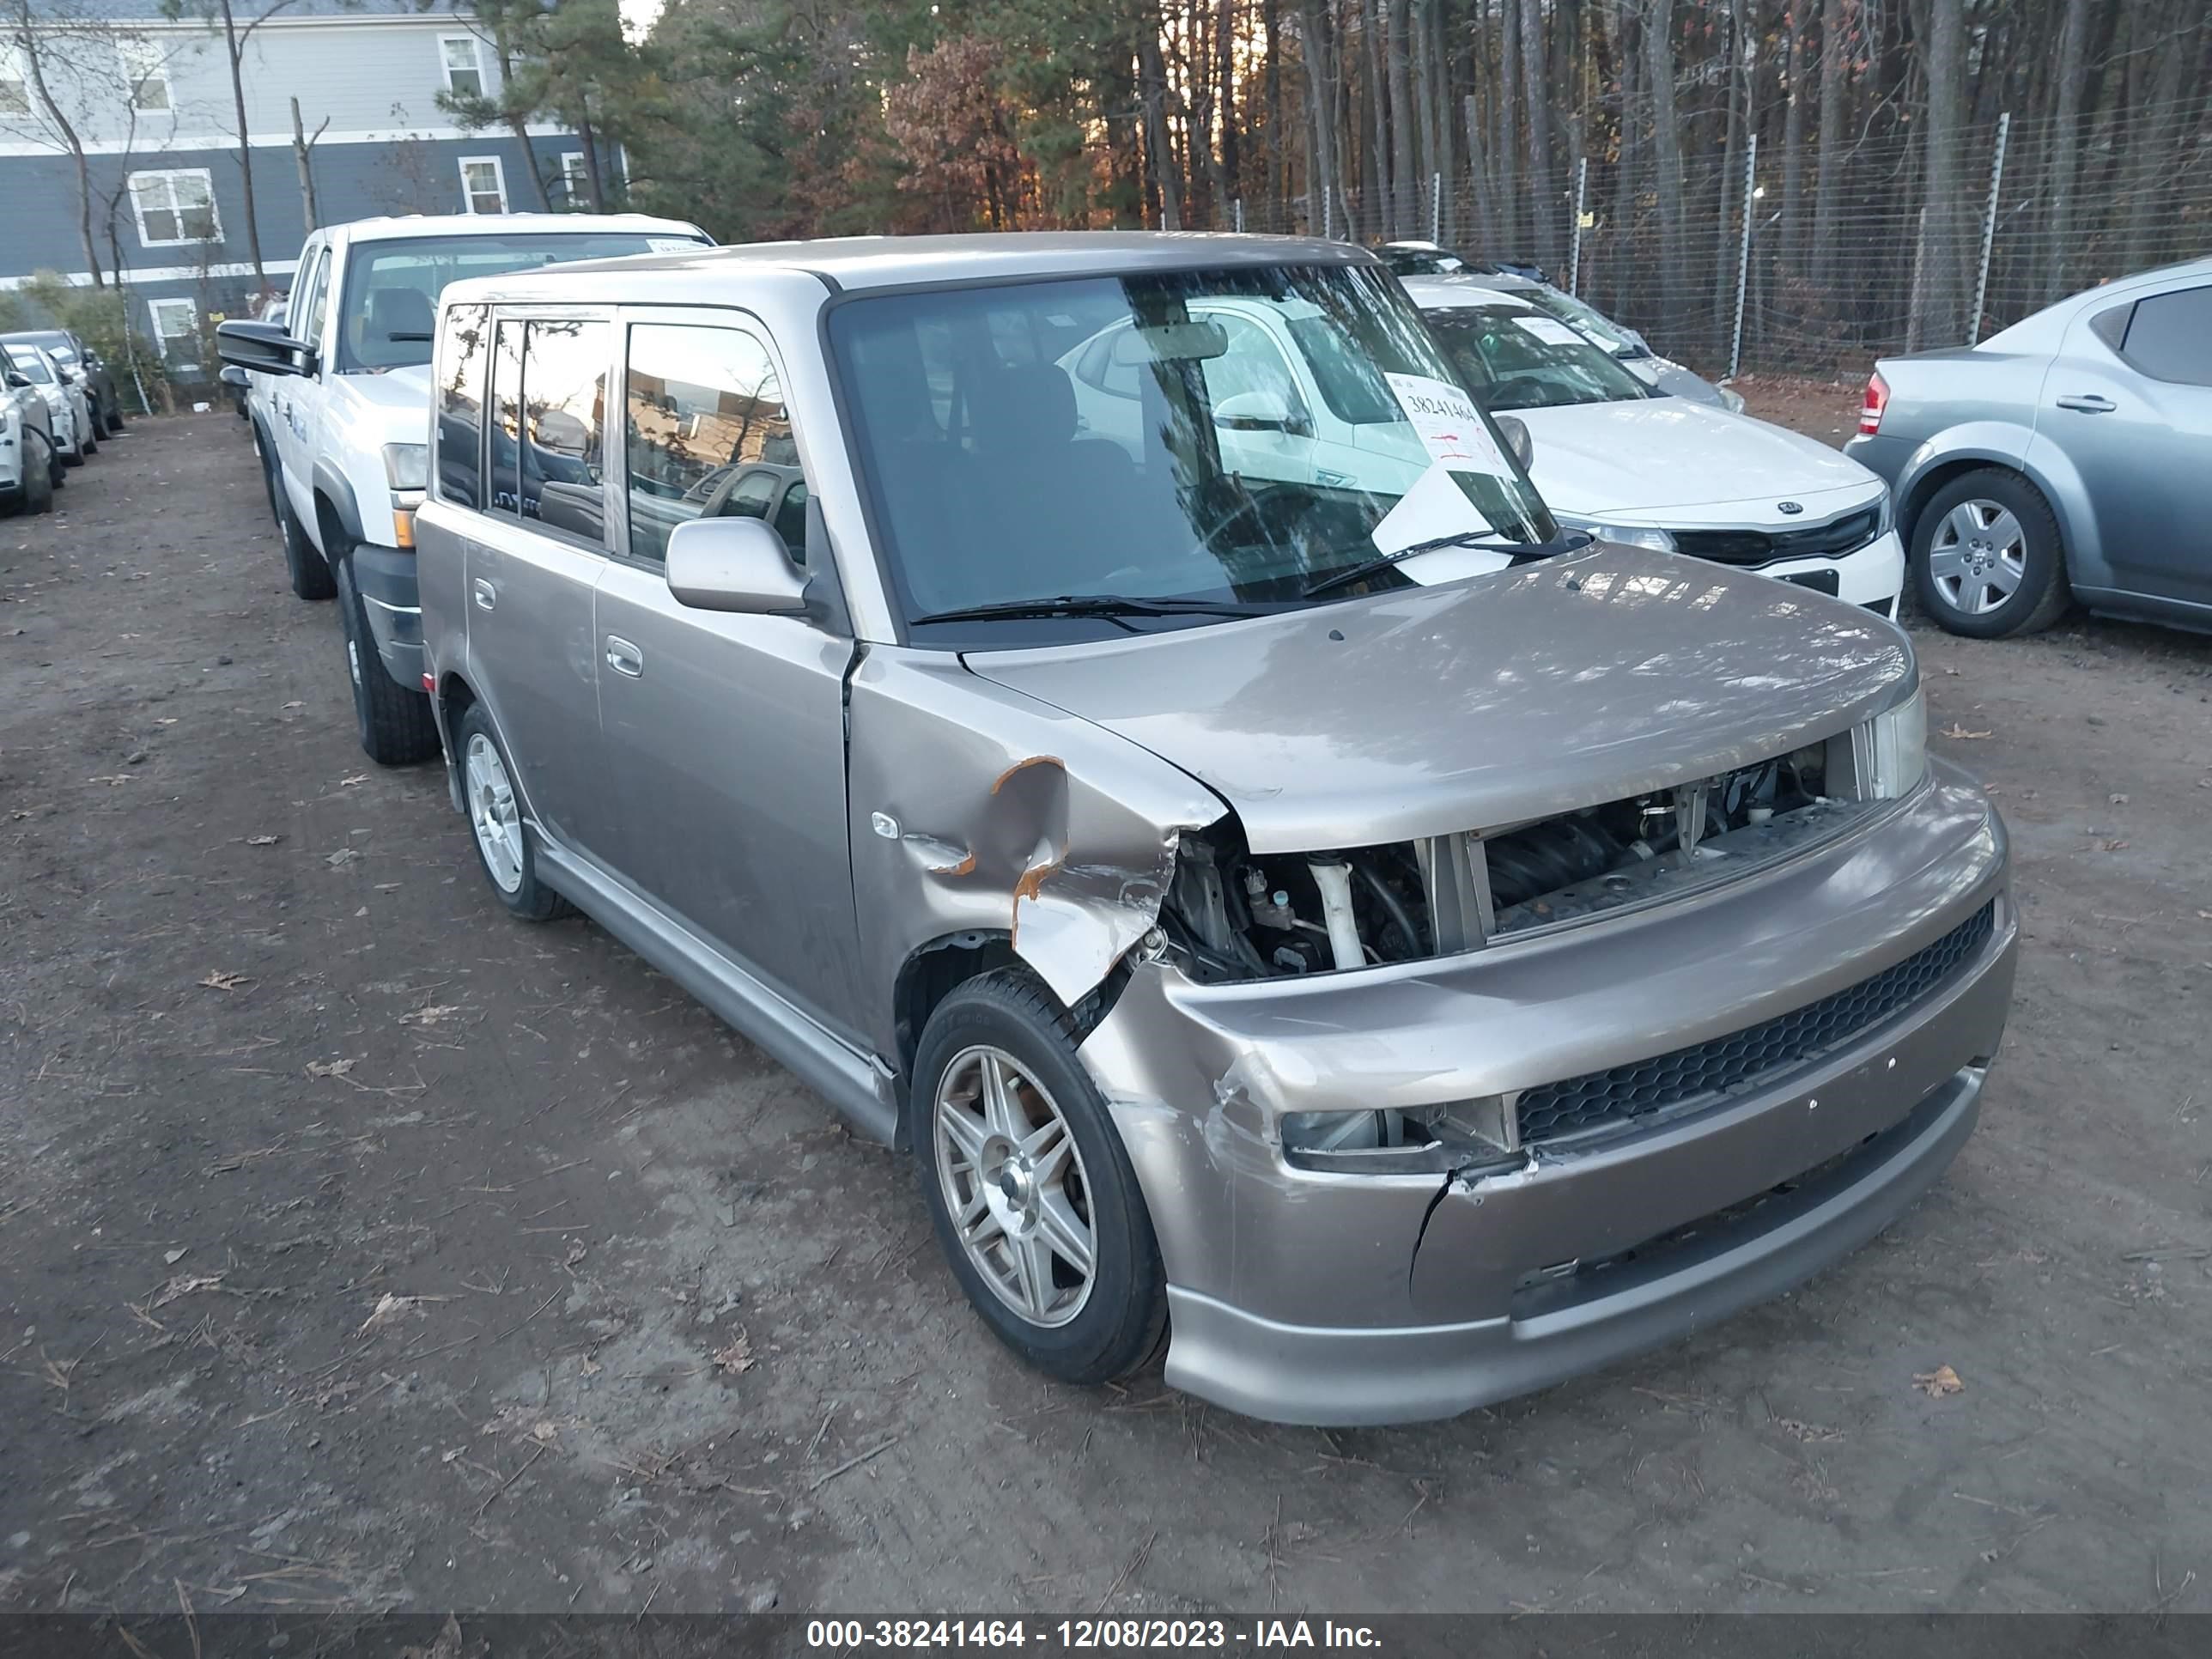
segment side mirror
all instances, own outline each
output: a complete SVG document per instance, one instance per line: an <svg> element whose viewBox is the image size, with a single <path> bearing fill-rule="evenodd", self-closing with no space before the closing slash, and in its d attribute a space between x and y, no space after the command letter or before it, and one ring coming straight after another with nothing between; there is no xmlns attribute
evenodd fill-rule
<svg viewBox="0 0 2212 1659"><path fill-rule="evenodd" d="M246 371L234 365L226 364L220 372L218 378L222 383L242 390L250 385Z"/></svg>
<svg viewBox="0 0 2212 1659"><path fill-rule="evenodd" d="M805 610L805 574L793 564L781 536L763 520L748 517L695 519L677 526L668 538L665 572L671 592L679 603L695 609L748 614L788 614Z"/></svg>
<svg viewBox="0 0 2212 1659"><path fill-rule="evenodd" d="M1218 428L1233 431L1269 431L1299 436L1310 435L1310 422L1276 392L1255 390L1232 395L1214 406L1213 419Z"/></svg>
<svg viewBox="0 0 2212 1659"><path fill-rule="evenodd" d="M33 383L26 375L10 368L5 373L5 386L11 390L31 388Z"/></svg>
<svg viewBox="0 0 2212 1659"><path fill-rule="evenodd" d="M1523 422L1512 415L1500 415L1493 418L1511 453L1525 471L1533 467L1534 451L1532 434Z"/></svg>
<svg viewBox="0 0 2212 1659"><path fill-rule="evenodd" d="M313 375L316 368L314 349L310 343L289 336L283 328L266 323L242 320L226 320L218 325L216 332L217 354L222 362L249 371L283 375Z"/></svg>

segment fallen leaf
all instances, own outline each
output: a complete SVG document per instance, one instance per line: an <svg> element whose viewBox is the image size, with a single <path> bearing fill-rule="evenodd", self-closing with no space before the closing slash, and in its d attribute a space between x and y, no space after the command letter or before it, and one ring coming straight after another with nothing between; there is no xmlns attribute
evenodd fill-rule
<svg viewBox="0 0 2212 1659"><path fill-rule="evenodd" d="M88 779L87 782L106 784L112 787L131 781L130 775L97 775Z"/></svg>
<svg viewBox="0 0 2212 1659"><path fill-rule="evenodd" d="M2129 804L2130 798L2128 794L2121 793L2108 793L2108 804L2117 805Z"/></svg>
<svg viewBox="0 0 2212 1659"><path fill-rule="evenodd" d="M468 1011L458 1005L433 1005L401 1015L398 1023L425 1025L434 1024L459 1016Z"/></svg>
<svg viewBox="0 0 2212 1659"><path fill-rule="evenodd" d="M179 723L179 717L158 717L156 720L157 724L166 726Z"/></svg>
<svg viewBox="0 0 2212 1659"><path fill-rule="evenodd" d="M1915 1375L1912 1381L1916 1386L1933 1398L1961 1393L1965 1385L1954 1370L1948 1364L1941 1365L1934 1372Z"/></svg>
<svg viewBox="0 0 2212 1659"><path fill-rule="evenodd" d="M580 1356L580 1367L582 1374L587 1376L595 1376L600 1373L603 1368L588 1352Z"/></svg>
<svg viewBox="0 0 2212 1659"><path fill-rule="evenodd" d="M339 867L362 858L363 854L356 849L348 847L343 847L327 855L325 862L333 867Z"/></svg>
<svg viewBox="0 0 2212 1659"><path fill-rule="evenodd" d="M368 780L368 775L363 774L342 777L339 782L339 787L349 787L366 783Z"/></svg>
<svg viewBox="0 0 2212 1659"><path fill-rule="evenodd" d="M285 709L296 709L305 707L304 701L295 700L285 702L281 706Z"/></svg>
<svg viewBox="0 0 2212 1659"><path fill-rule="evenodd" d="M272 846L277 844L282 838L276 835L262 835L246 837L246 844L255 847Z"/></svg>
<svg viewBox="0 0 2212 1659"><path fill-rule="evenodd" d="M173 1266L188 1253L188 1247L169 1250L164 1254L165 1265Z"/></svg>
<svg viewBox="0 0 2212 1659"><path fill-rule="evenodd" d="M185 1275L172 1277L154 1297L150 1305L158 1308L174 1301L185 1295L218 1286L225 1275L219 1273L210 1275Z"/></svg>
<svg viewBox="0 0 2212 1659"><path fill-rule="evenodd" d="M528 1437L540 1444L552 1444L557 1443L560 1425L550 1419L542 1419L531 1425Z"/></svg>
<svg viewBox="0 0 2212 1659"><path fill-rule="evenodd" d="M2111 852L2126 849L2131 844L2125 839L2108 839L2100 843L2103 851Z"/></svg>
<svg viewBox="0 0 2212 1659"><path fill-rule="evenodd" d="M311 1062L306 1067L307 1074L313 1078L345 1077L350 1073L357 1062L356 1059L348 1058L336 1060Z"/></svg>
<svg viewBox="0 0 2212 1659"><path fill-rule="evenodd" d="M1939 735L1946 738L1956 740L1972 740L1988 738L1994 734L1990 731L1969 731L1955 722L1952 726L1941 732Z"/></svg>
<svg viewBox="0 0 2212 1659"><path fill-rule="evenodd" d="M421 1304L434 1298L419 1296L402 1296L386 1292L380 1297L368 1317L356 1334L361 1334L386 1327L411 1314L420 1314Z"/></svg>
<svg viewBox="0 0 2212 1659"><path fill-rule="evenodd" d="M756 1362L750 1352L748 1334L741 1331L730 1343L712 1355L712 1364L729 1376L741 1374L752 1369Z"/></svg>
<svg viewBox="0 0 2212 1659"><path fill-rule="evenodd" d="M254 982L250 977L236 973L221 970L212 970L198 983L202 987L228 991L238 989Z"/></svg>
<svg viewBox="0 0 2212 1659"><path fill-rule="evenodd" d="M585 1260L588 1253L586 1245L581 1239L573 1242L565 1257L564 1267L571 1270Z"/></svg>

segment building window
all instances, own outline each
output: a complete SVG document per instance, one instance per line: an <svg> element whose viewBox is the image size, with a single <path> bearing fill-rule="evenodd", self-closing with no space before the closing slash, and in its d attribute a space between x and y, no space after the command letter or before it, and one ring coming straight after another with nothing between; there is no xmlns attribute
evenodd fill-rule
<svg viewBox="0 0 2212 1659"><path fill-rule="evenodd" d="M499 156L461 158L459 164L465 212L471 215L503 214L508 210L502 163Z"/></svg>
<svg viewBox="0 0 2212 1659"><path fill-rule="evenodd" d="M193 301L186 297L149 300L149 307L154 335L165 358L181 345L188 355L197 355L198 318Z"/></svg>
<svg viewBox="0 0 2212 1659"><path fill-rule="evenodd" d="M156 42L143 37L125 35L117 38L118 52L129 87L131 108L143 112L163 112L173 108L166 54Z"/></svg>
<svg viewBox="0 0 2212 1659"><path fill-rule="evenodd" d="M32 108L27 67L19 47L0 44L0 117L28 115Z"/></svg>
<svg viewBox="0 0 2212 1659"><path fill-rule="evenodd" d="M147 248L221 240L222 231L212 194L210 173L204 168L134 173L129 176L129 188L142 245Z"/></svg>
<svg viewBox="0 0 2212 1659"><path fill-rule="evenodd" d="M480 98L484 94L484 82L477 40L473 35L450 35L439 37L447 90L455 97Z"/></svg>
<svg viewBox="0 0 2212 1659"><path fill-rule="evenodd" d="M566 205L572 209L588 207L590 193L585 156L582 152L565 152L560 158Z"/></svg>

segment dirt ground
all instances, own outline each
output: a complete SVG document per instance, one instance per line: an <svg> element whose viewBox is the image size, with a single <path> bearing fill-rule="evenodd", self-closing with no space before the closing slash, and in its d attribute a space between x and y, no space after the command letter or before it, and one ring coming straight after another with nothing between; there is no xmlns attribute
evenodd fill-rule
<svg viewBox="0 0 2212 1659"><path fill-rule="evenodd" d="M693 1610L2212 1609L2212 1089L2205 1068L2212 959L2212 641L2079 620L2031 641L1980 646L1920 631L1936 747L1989 781L2014 830L2026 933L2014 1024L1976 1136L1935 1193L1873 1246L1799 1293L1659 1354L1454 1423L1395 1431L1325 1432L1259 1425L1164 1391L1157 1373L1100 1395L1041 1382L988 1340L941 1265L903 1161L851 1140L809 1092L590 924L515 925L488 897L436 768L381 772L355 745L331 610L291 599L244 428L221 415L141 423L73 477L56 516L0 525L0 1607ZM1791 392L1800 423L1847 422L1856 386ZM1948 1365L1960 1392L1916 1386Z"/></svg>

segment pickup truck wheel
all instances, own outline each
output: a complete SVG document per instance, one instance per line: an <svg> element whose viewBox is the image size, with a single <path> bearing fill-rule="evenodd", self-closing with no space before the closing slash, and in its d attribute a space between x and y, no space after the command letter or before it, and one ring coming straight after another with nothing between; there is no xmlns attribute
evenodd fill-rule
<svg viewBox="0 0 2212 1659"><path fill-rule="evenodd" d="M360 740L364 751L380 766L395 767L418 763L439 754L441 746L430 698L424 691L402 687L390 676L379 654L364 604L354 583L349 566L340 561L338 608Z"/></svg>
<svg viewBox="0 0 2212 1659"><path fill-rule="evenodd" d="M463 715L455 735L460 749L464 799L480 863L496 897L511 914L527 921L544 921L574 914L574 907L537 878L529 834L522 817L504 751L481 705L471 705Z"/></svg>
<svg viewBox="0 0 2212 1659"><path fill-rule="evenodd" d="M2064 613L2071 601L2061 533L2055 514L2040 492L2023 477L2005 468L1977 468L1945 485L1923 507L1913 526L1911 565L1916 593L1922 608L1948 632L1983 639L2005 638L2045 629Z"/></svg>
<svg viewBox="0 0 2212 1659"><path fill-rule="evenodd" d="M1165 1281L1156 1237L1127 1153L1095 1085L1079 1061L1071 1023L1047 992L1024 972L994 972L954 988L930 1016L918 1049L909 1100L909 1127L920 1180L940 1243L973 1306L997 1336L1032 1367L1073 1384L1101 1385L1139 1370L1158 1352L1167 1328Z"/></svg>
<svg viewBox="0 0 2212 1659"><path fill-rule="evenodd" d="M283 538L285 561L292 590L297 598L310 601L327 600L336 596L337 588L330 563L307 537L283 492L271 464L264 465L264 480Z"/></svg>

